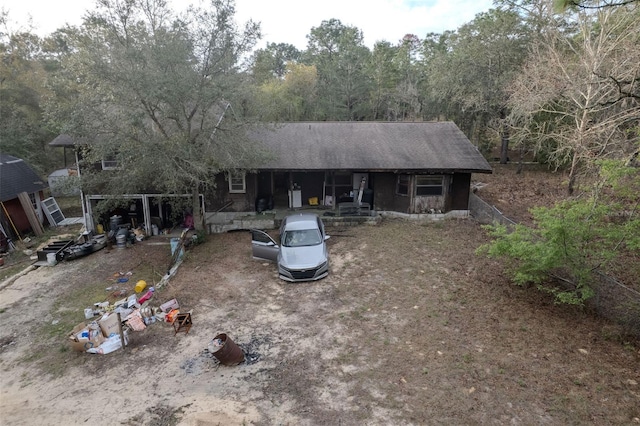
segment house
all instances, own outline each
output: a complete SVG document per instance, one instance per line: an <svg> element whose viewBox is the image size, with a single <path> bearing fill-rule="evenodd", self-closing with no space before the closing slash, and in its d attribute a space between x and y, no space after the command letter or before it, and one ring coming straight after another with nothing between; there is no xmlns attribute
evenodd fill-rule
<svg viewBox="0 0 640 426"><path fill-rule="evenodd" d="M358 215L377 213L393 213L413 215L434 214L460 217L468 215L471 173L492 173L491 167L477 149L453 122L292 122L260 126L249 131L248 136L259 147L270 153L270 157L252 170L218 174L210 192L202 195L202 207L209 224L218 224L234 217L269 210L284 210L308 208L318 208L333 216ZM162 215L162 211L151 212L154 198L167 197L161 194L129 194L128 198L138 204L140 216L137 220L153 224L153 217ZM104 195L86 194L88 213ZM73 145L71 138L59 136L49 145L66 146Z"/></svg>
<svg viewBox="0 0 640 426"><path fill-rule="evenodd" d="M453 122L296 122L266 126L255 131L249 136L274 155L252 173L239 173L218 177L215 197L205 199L210 212L228 206L225 210L254 211L262 198L266 199L268 206L277 209L318 205L340 211L341 206L353 207L349 203L364 204L377 212L397 212L409 214L468 212L471 173L492 173L490 165Z"/></svg>
<svg viewBox="0 0 640 426"><path fill-rule="evenodd" d="M0 216L0 222L3 232L15 239L31 231L33 227L29 217L30 213L22 204L29 201L36 215L31 220L37 220L41 226L44 219L42 202L44 198L44 190L48 188L44 180L23 160L7 154L0 154L0 199L1 203ZM21 193L26 193L26 197L21 202L20 197Z"/></svg>

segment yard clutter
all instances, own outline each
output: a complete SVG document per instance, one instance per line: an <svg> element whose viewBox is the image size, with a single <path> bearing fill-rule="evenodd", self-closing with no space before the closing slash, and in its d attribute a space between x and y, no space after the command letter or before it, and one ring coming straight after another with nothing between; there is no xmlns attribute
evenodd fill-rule
<svg viewBox="0 0 640 426"><path fill-rule="evenodd" d="M191 326L191 313L180 314L178 301L174 298L163 303L159 306L151 306L156 291L154 287L149 287L145 294L140 294L148 284L143 280L138 280L134 289L134 293L127 296L128 291L111 287L106 288L111 292L111 296L123 297L112 303L108 301L98 302L84 309L85 319L90 322L78 324L69 335L72 350L96 354L107 354L122 348L128 344L129 332L142 332L151 324L158 322L172 323L176 335L179 330L188 333ZM133 274L130 272L114 274L114 279L121 284L128 282L128 277Z"/></svg>
<svg viewBox="0 0 640 426"><path fill-rule="evenodd" d="M77 243L67 247L62 250L62 258L66 261L72 260L89 255L104 248L108 242L105 234L94 235L90 232L86 232L81 235L80 239Z"/></svg>
<svg viewBox="0 0 640 426"><path fill-rule="evenodd" d="M114 284L106 288L108 300L96 302L84 309L85 322L75 327L69 336L73 350L95 354L107 354L126 347L129 343L129 335L132 339L135 333L144 331L153 324L162 322L171 324L175 335L179 332L189 333L192 323L192 312L181 312L179 302L176 298L157 302L157 292L166 282L166 276L156 285L143 279L133 279L133 272L115 272L111 278ZM185 230L179 239L172 239L171 250L172 254L171 267L175 266L181 259L187 247L197 241L196 236L188 237L188 230ZM129 230L120 224L118 229L112 236L118 237Z"/></svg>
<svg viewBox="0 0 640 426"><path fill-rule="evenodd" d="M107 245L107 236L103 234L94 235L93 232L89 232L85 231L74 239L61 239L49 240L36 250L37 261L35 266L55 266L58 262L65 261L71 261L89 255L102 249Z"/></svg>
<svg viewBox="0 0 640 426"><path fill-rule="evenodd" d="M69 335L70 342L72 350L83 352L93 348L98 347L103 343L105 339L100 328L96 322L92 322L89 324L83 322L75 326Z"/></svg>

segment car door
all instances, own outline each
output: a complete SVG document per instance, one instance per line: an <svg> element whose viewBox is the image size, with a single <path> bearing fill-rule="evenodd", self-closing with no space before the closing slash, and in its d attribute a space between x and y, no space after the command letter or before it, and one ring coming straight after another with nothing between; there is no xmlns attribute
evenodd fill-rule
<svg viewBox="0 0 640 426"><path fill-rule="evenodd" d="M257 229L251 229L252 243L252 252L253 258L268 260L276 262L280 248L273 238L265 232Z"/></svg>

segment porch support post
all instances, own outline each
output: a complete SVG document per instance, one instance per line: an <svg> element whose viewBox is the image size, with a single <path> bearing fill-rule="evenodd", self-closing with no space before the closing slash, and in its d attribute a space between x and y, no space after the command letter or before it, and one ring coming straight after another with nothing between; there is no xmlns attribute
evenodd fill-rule
<svg viewBox="0 0 640 426"><path fill-rule="evenodd" d="M149 196L147 195L143 195L142 198L143 217L146 228L147 235L153 235L152 232L152 227L150 214L149 201Z"/></svg>
<svg viewBox="0 0 640 426"><path fill-rule="evenodd" d="M338 201L336 195L335 175L335 171L332 170L330 173L331 173L332 184L331 186L333 201L333 210L337 210L338 205L337 207Z"/></svg>
<svg viewBox="0 0 640 426"><path fill-rule="evenodd" d="M82 208L83 220L85 231L92 231L95 229L92 216L91 218L87 211L87 204L86 206L87 201L85 197L83 189L81 187L80 194ZM81 173L79 163L78 151L76 148L74 151L77 173L79 178L81 177ZM65 163L66 161L66 152L65 154Z"/></svg>

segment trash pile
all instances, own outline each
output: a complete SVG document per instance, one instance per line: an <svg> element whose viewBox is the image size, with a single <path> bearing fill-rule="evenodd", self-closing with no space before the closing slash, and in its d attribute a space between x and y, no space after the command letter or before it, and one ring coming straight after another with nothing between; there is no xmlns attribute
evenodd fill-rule
<svg viewBox="0 0 640 426"><path fill-rule="evenodd" d="M189 333L192 323L191 312L181 313L179 303L175 298L158 305L153 305L153 299L156 294L156 286L147 287L147 282L139 279L135 285L133 294L129 294L131 289L130 279L132 272L119 272L113 275L114 285L106 288L114 302L100 301L84 309L85 321L77 325L68 336L72 350L96 354L109 354L128 345L130 332L140 332L156 322L164 322L172 324L175 336L178 332ZM259 354L249 354L249 358L245 358L245 352L225 333L221 333L209 342L206 353L213 356L221 365L234 366L247 362L254 363L259 359ZM172 256L167 273L157 285L159 289L166 283L165 278L171 276L171 270L180 261L189 245L198 243L198 236L188 236L189 229L185 229L179 238L171 238L171 250ZM124 229L129 232L128 227L120 227ZM121 235L120 231L115 236Z"/></svg>
<svg viewBox="0 0 640 426"><path fill-rule="evenodd" d="M111 303L107 301L94 303L94 306L84 308L85 322L79 324L68 334L72 350L97 354L107 354L119 349L128 344L128 336L130 331L137 332L143 331L151 324L158 322L174 323L180 314L178 300L172 299L158 306L152 306L152 299L155 294L154 286L147 288L147 283L143 280L139 280L135 286L135 293ZM107 291L112 291L111 296L126 296L127 291L116 287L108 287ZM126 283L131 273L119 273L118 283ZM191 318L189 312L189 323Z"/></svg>

